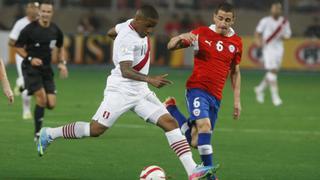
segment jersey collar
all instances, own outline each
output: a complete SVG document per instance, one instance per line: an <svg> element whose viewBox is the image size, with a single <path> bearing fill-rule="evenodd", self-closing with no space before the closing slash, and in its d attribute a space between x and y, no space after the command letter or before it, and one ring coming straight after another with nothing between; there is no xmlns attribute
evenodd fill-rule
<svg viewBox="0 0 320 180"><path fill-rule="evenodd" d="M235 33L234 29L230 27L230 29L229 33L225 36L229 37L233 36ZM214 24L210 25L209 27L212 31L216 32L216 25Z"/></svg>

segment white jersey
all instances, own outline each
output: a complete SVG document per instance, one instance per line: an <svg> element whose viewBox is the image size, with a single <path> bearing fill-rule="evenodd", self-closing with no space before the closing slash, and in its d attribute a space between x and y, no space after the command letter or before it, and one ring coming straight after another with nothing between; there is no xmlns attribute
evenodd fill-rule
<svg viewBox="0 0 320 180"><path fill-rule="evenodd" d="M256 32L260 33L262 34L262 38L265 44L264 48L270 49L274 49L276 50L283 49L283 42L282 38L290 38L291 34L291 32L290 25L288 20L284 21L284 17L280 16L277 20L272 17L273 16L268 16L261 19L257 27L256 28ZM269 39L269 43L266 43L268 40Z"/></svg>
<svg viewBox="0 0 320 180"><path fill-rule="evenodd" d="M144 82L123 78L120 68L120 62L125 61L132 61L133 69L143 74L147 75L149 70L150 62L150 43L148 37L141 38L130 24L131 19L124 23L118 24L115 28L117 35L113 45L113 62L115 66L107 80L107 84L104 93L104 98L92 119L107 127L111 127L122 114L130 110L134 112L146 121L151 123L156 124L161 116L169 113L163 104L149 88L146 82Z"/></svg>
<svg viewBox="0 0 320 180"><path fill-rule="evenodd" d="M29 17L24 17L20 19L14 24L14 25L12 30L9 35L9 38L16 41L16 39L17 41L20 34L21 31L30 23L32 22L27 18Z"/></svg>
<svg viewBox="0 0 320 180"><path fill-rule="evenodd" d="M114 90L121 91L134 96L143 94L150 91L146 82L138 81L122 77L119 63L123 61L132 61L133 68L143 74L147 75L149 71L150 61L150 44L148 36L143 38L139 36L139 35L129 23L133 20L131 19L123 23L116 25L115 30L116 28L117 36L113 45L113 61L115 68L111 71L111 75L108 77L107 84L105 94L107 90Z"/></svg>

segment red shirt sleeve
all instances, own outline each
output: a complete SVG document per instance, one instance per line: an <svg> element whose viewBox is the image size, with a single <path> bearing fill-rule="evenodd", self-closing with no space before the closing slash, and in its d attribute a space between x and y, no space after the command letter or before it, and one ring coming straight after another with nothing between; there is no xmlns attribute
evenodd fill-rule
<svg viewBox="0 0 320 180"><path fill-rule="evenodd" d="M184 39L183 39L182 42L184 46L189 46L193 43L188 41ZM200 32L200 28L198 28L193 30L190 32L196 35L198 35Z"/></svg>
<svg viewBox="0 0 320 180"><path fill-rule="evenodd" d="M240 64L242 55L242 40L239 38L237 49L237 51L234 59L235 63L236 64Z"/></svg>
<svg viewBox="0 0 320 180"><path fill-rule="evenodd" d="M197 28L193 30L190 32L196 35L200 34L201 29L199 28Z"/></svg>

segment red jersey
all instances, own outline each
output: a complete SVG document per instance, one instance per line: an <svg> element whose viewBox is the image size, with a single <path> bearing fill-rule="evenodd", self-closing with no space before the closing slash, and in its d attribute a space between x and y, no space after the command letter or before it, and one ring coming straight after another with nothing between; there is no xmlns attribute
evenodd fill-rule
<svg viewBox="0 0 320 180"><path fill-rule="evenodd" d="M198 45L196 42L193 48L199 52L195 52L194 59L194 66L192 74L189 78L186 84L187 89L198 88L203 90L209 93L215 97L220 100L222 99L222 91L230 70L232 63L239 64L241 60L242 50L242 42L240 37L232 30L227 37L214 32L215 26L214 24L209 27L199 27L191 32L198 35Z"/></svg>

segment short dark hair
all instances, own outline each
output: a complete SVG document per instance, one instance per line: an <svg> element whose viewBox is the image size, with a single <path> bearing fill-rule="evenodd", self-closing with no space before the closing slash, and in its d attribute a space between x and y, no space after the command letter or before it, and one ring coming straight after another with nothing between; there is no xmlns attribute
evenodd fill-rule
<svg viewBox="0 0 320 180"><path fill-rule="evenodd" d="M47 4L54 5L54 4L53 0L42 0L41 3L42 4Z"/></svg>
<svg viewBox="0 0 320 180"><path fill-rule="evenodd" d="M221 10L226 12L230 12L234 15L232 16L235 16L235 12L234 7L232 4L225 2L220 4L219 4L215 11L215 14L217 14L219 10Z"/></svg>
<svg viewBox="0 0 320 180"><path fill-rule="evenodd" d="M159 19L159 15L157 11L153 6L149 5L144 5L140 7L138 11L140 11L140 12L145 18L158 19Z"/></svg>

